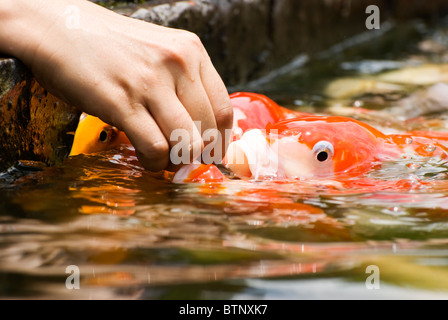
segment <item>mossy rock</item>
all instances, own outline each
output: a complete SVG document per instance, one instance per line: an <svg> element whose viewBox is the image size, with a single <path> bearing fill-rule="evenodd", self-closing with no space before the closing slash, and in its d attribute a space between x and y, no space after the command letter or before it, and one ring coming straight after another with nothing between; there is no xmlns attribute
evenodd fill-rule
<svg viewBox="0 0 448 320"><path fill-rule="evenodd" d="M17 60L11 59L0 59L0 171L5 169L15 164L20 160L28 160L39 161L51 165L61 161L69 152L73 139L73 133L76 128L80 112L54 96L39 85L25 66Z"/></svg>

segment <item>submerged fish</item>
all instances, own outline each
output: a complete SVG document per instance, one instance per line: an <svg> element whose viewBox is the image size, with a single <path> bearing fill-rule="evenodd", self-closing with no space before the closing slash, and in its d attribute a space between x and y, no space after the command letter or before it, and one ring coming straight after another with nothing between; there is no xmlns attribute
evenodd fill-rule
<svg viewBox="0 0 448 320"><path fill-rule="evenodd" d="M223 160L223 164L239 178L280 180L321 178L332 179L356 177L368 172L385 161L418 157L437 157L443 160L448 160L448 149L442 144L448 142L448 133L435 134L422 132L386 135L367 124L347 117L331 116L319 116L290 110L280 106L265 96L253 93L235 93L230 96L234 109L234 124L232 132L232 141ZM86 116L80 123L76 132L71 155L83 153L91 153L114 148L121 144L131 144L124 133L106 124L97 118ZM215 165L206 165L198 163L184 166L174 175L173 182L223 181L227 179Z"/></svg>

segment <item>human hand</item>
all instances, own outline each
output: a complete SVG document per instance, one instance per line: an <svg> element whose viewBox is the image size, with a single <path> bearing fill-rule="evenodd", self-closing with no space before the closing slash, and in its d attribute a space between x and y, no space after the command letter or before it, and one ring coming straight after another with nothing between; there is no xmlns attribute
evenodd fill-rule
<svg viewBox="0 0 448 320"><path fill-rule="evenodd" d="M171 132L176 129L184 129L190 134L191 156L200 154L205 145L201 134L209 129L218 129L225 140L225 130L232 128L233 112L227 91L198 37L190 32L167 28L122 16L84 0L43 0L37 1L15 0L13 4L7 3L13 15L3 15L0 24L0 51L14 55L28 65L39 82L49 91L85 112L97 116L107 123L124 131L135 148L141 164L149 170L158 171L166 168L170 165L169 150L178 142L170 140ZM192 121L202 121L200 133ZM222 140L224 148L227 144Z"/></svg>

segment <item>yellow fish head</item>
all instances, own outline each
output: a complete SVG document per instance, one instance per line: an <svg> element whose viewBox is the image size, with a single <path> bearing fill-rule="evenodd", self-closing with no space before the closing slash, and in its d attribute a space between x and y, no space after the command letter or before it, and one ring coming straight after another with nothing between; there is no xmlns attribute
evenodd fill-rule
<svg viewBox="0 0 448 320"><path fill-rule="evenodd" d="M83 113L81 117L75 134L70 156L73 156L81 154L90 154L112 149L124 144L131 144L125 133L95 117Z"/></svg>

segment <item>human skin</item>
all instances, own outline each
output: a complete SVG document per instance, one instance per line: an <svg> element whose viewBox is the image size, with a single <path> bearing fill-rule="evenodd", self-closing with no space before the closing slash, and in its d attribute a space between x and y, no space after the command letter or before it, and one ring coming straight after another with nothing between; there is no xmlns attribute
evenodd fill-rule
<svg viewBox="0 0 448 320"><path fill-rule="evenodd" d="M202 133L209 129L218 129L225 140L225 130L232 127L233 111L226 87L213 65L199 38L195 34L182 30L168 28L123 16L85 0L0 0L0 52L15 56L31 69L38 81L50 92L87 113L95 116L125 132L134 146L141 165L152 171L159 171L170 167L169 151L178 141L170 141L171 132L176 129L185 129L190 133L191 160L201 152L206 144L202 139ZM201 121L201 132L199 132L193 121ZM223 155L227 143L223 140Z"/></svg>

